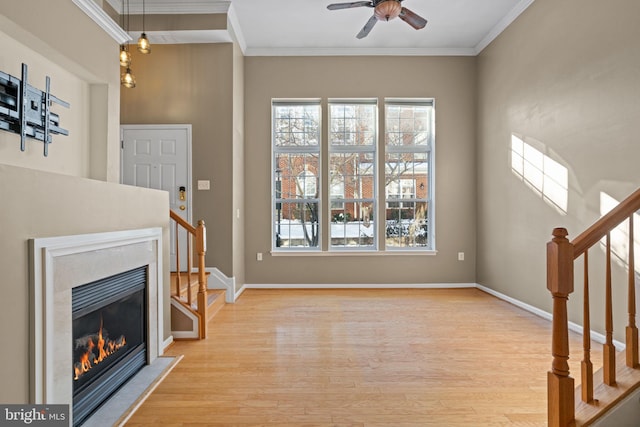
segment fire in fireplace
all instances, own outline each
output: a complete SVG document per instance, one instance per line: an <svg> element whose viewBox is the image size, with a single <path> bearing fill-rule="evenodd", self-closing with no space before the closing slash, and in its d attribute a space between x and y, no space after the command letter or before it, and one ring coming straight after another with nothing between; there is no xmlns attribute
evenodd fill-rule
<svg viewBox="0 0 640 427"><path fill-rule="evenodd" d="M73 387L73 413L74 425L80 425L122 385L146 364L146 344L147 340L146 309L147 267L145 266L96 281L73 289L72 294L72 310L73 358L71 362Z"/></svg>
<svg viewBox="0 0 640 427"><path fill-rule="evenodd" d="M103 327L103 320L101 314L100 319L100 326L97 332L75 339L74 354L75 354L73 367L74 371L74 381L78 381L86 373L91 369L100 363L105 361L119 350L125 350L127 343L125 336L121 334L116 340L110 339L108 330Z"/></svg>

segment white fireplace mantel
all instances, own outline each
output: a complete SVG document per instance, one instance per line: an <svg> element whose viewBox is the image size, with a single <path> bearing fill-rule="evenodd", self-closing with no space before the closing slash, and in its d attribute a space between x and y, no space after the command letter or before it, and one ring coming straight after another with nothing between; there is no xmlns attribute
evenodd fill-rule
<svg viewBox="0 0 640 427"><path fill-rule="evenodd" d="M133 230L55 237L30 239L31 266L31 352L30 399L32 404L72 404L73 390L71 375L72 345L72 289L81 285L142 266L149 265L147 298L148 328L147 363L151 364L162 352L161 345L163 341L162 260L162 228L147 228Z"/></svg>

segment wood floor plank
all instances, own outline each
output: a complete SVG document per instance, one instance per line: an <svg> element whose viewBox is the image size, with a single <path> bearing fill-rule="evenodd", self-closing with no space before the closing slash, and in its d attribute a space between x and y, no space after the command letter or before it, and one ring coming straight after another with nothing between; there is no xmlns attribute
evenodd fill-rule
<svg viewBox="0 0 640 427"><path fill-rule="evenodd" d="M399 290L246 290L235 304L226 304L210 322L206 341L178 341L168 349L168 355L185 355L182 360L128 421L130 427L157 425L170 426L385 426L546 426L546 374L550 367L551 323L476 289ZM579 360L570 360L572 375L579 382ZM581 338L571 334L572 348L580 349ZM601 366L599 356L594 352L594 365Z"/></svg>

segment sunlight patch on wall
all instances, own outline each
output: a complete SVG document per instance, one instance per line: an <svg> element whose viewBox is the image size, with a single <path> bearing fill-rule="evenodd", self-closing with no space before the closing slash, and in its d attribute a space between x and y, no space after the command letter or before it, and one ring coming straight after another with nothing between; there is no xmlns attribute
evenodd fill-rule
<svg viewBox="0 0 640 427"><path fill-rule="evenodd" d="M614 259L618 261L624 268L628 268L629 258L629 221L627 220L610 232L612 254ZM634 213L633 217L634 227L634 270L640 273L640 215ZM603 216L616 207L620 202L605 192L600 192L600 215ZM601 241L603 247L607 244L604 237Z"/></svg>
<svg viewBox="0 0 640 427"><path fill-rule="evenodd" d="M568 169L527 143L517 136L512 134L511 147L511 164L512 172L517 176L526 184L548 204L558 210L563 214L567 214L568 202Z"/></svg>

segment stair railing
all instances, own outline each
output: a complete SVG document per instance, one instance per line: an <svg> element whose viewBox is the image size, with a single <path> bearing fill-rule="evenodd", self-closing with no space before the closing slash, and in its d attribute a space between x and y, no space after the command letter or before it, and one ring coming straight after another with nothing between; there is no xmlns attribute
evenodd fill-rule
<svg viewBox="0 0 640 427"><path fill-rule="evenodd" d="M199 334L201 339L206 338L207 308L207 288L205 266L206 244L206 228L203 220L199 220L196 228L187 222L174 211L170 209L170 218L175 221L176 272L176 285L175 294L180 300L182 297L182 274L180 268L180 251L179 232L180 228L186 229L187 235L186 243L187 247L187 270L186 275L187 279L187 304L191 307L192 299L190 285L190 277L193 267L192 235L195 241L197 260L198 288L197 301L197 311L200 316L199 329Z"/></svg>
<svg viewBox="0 0 640 427"><path fill-rule="evenodd" d="M634 371L638 366L638 331L635 321L636 313L633 216L640 208L640 188L572 241L567 240L567 229L559 228L553 229L553 238L547 245L547 287L553 296L552 351L553 360L551 369L548 373L548 426L553 427L584 425L584 420L576 420L576 392L573 379L570 375L568 362L569 358L569 330L567 308L568 296L574 291L574 261L583 255L584 269L583 346L583 359L581 363L581 392L579 398L591 407L591 414L601 414L623 397L625 391L620 389L618 396L605 403L600 396L598 404L594 398L594 374L590 354L589 277L588 273L589 265L588 250L605 238L605 256L605 342L603 346L603 383L610 387L616 386L616 352L613 340L613 320L611 246L611 232L619 225L628 220L629 227L628 278L628 324L626 328L626 345L625 365Z"/></svg>

